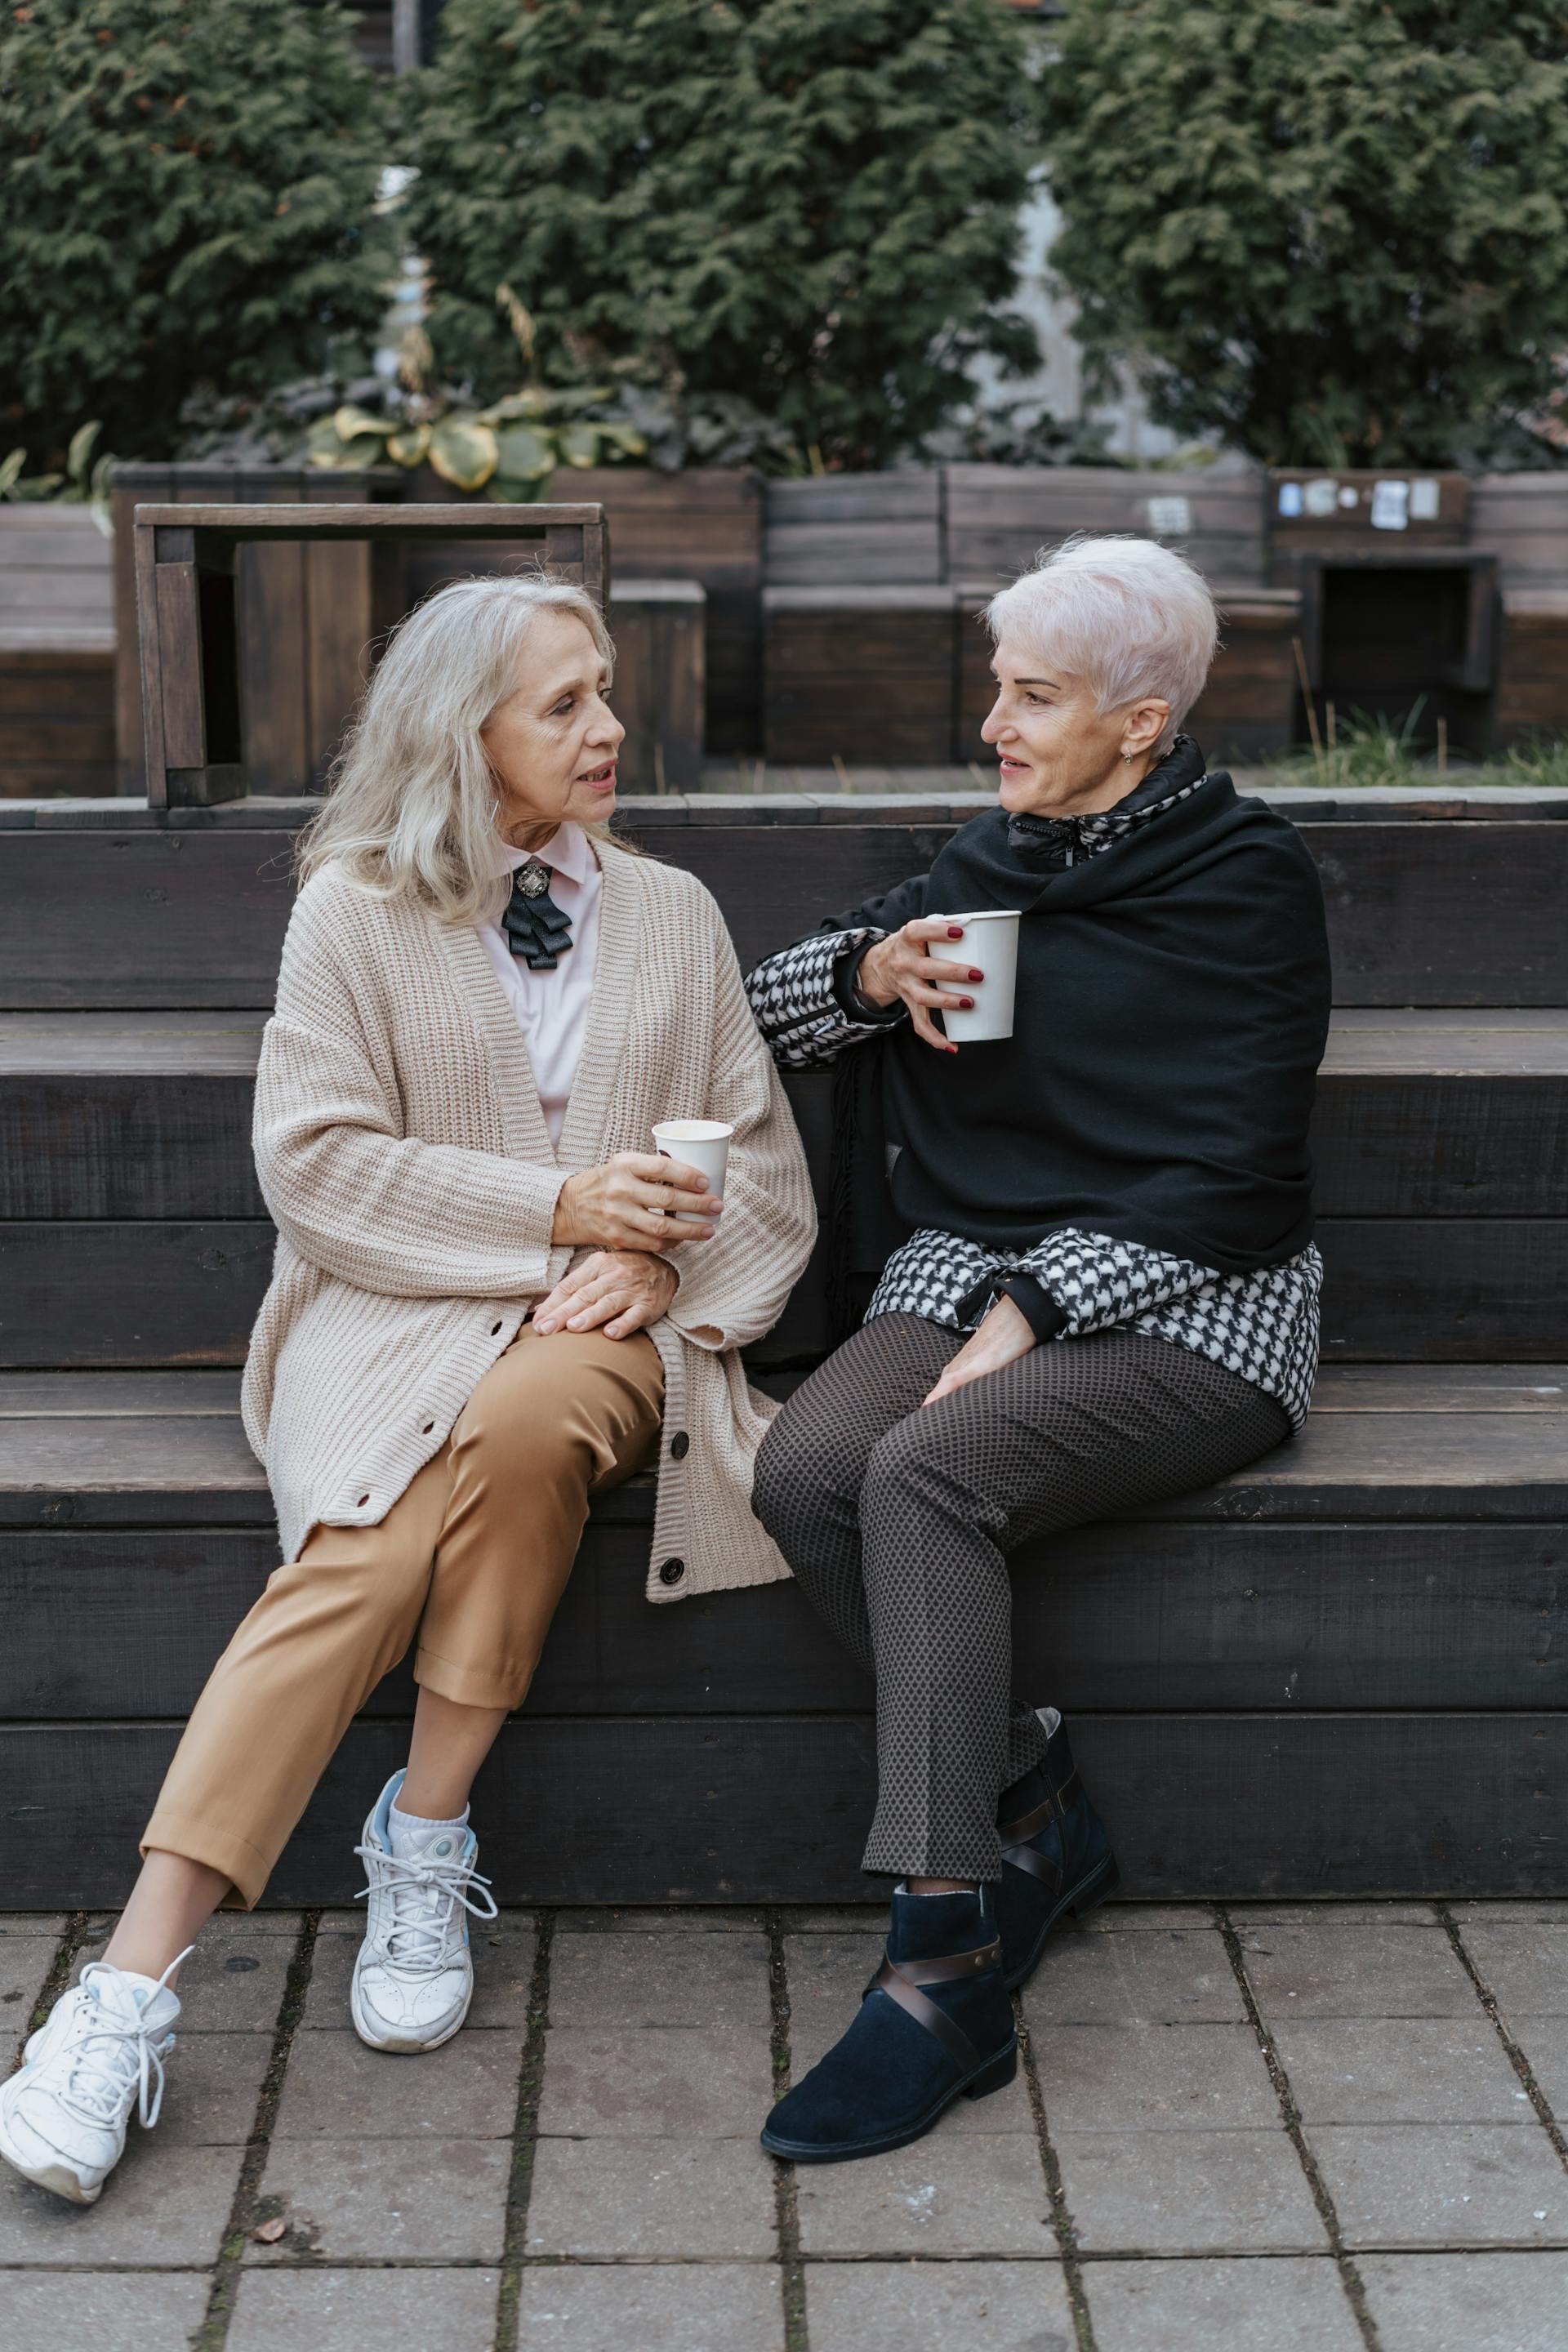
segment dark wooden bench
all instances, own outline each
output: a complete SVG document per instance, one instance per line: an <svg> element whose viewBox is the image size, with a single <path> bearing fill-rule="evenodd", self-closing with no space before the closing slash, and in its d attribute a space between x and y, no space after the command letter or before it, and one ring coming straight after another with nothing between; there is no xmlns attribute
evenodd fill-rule
<svg viewBox="0 0 1568 2352"><path fill-rule="evenodd" d="M1068 1707L1136 1894L1545 1893L1564 1887L1563 1590L1568 1517L1567 940L1568 824L1497 815L1495 803L1292 803L1326 883L1339 999L1318 1114L1329 1362L1305 1436L1242 1476L1156 1511L1063 1538L1017 1578L1020 1683ZM268 1496L237 1423L237 1368L271 1246L247 1152L251 1072L289 901L289 849L310 803L253 801L189 811L17 804L0 813L0 1740L14 1797L0 1831L3 1900L21 1907L112 1901L184 1710L277 1558ZM488 1853L510 1895L570 1901L828 1899L853 1895L872 1769L868 1694L790 1586L651 1611L642 1598L651 1493L637 1481L598 1508L528 1709L509 1727L479 1793ZM921 868L974 803L798 797L645 801L625 814L645 845L704 876L750 960L840 905ZM283 1862L273 1899L342 1899L365 1787L397 1759L412 1690L401 1674L374 1696ZM763 1386L797 1380L826 1337L819 1270L811 1271L753 1367ZM789 1086L819 1178L826 1158L827 1085L808 1076Z"/></svg>

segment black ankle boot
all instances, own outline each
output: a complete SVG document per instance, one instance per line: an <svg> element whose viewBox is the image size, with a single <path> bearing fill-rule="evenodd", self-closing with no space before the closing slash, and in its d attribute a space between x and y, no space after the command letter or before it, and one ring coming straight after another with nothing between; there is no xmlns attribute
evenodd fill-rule
<svg viewBox="0 0 1568 2352"><path fill-rule="evenodd" d="M1004 1982L990 1887L937 1896L894 1893L886 1957L846 2035L773 2110L761 2137L770 2153L799 2162L831 2162L896 2149L921 2137L961 2094L975 2098L1006 2086L1017 2068L1015 2021Z"/></svg>
<svg viewBox="0 0 1568 2352"><path fill-rule="evenodd" d="M1068 1910L1081 1918L1092 1912L1119 1884L1120 1873L1106 1829L1085 1794L1073 1764L1067 1729L1054 1708L1043 1719L1056 1718L1044 1761L1003 1792L998 1808L998 1831L1004 1847L1004 1876L994 1891L996 1915L1004 1952L1005 1982L1010 1990L1022 1983L1037 1966L1050 1933Z"/></svg>

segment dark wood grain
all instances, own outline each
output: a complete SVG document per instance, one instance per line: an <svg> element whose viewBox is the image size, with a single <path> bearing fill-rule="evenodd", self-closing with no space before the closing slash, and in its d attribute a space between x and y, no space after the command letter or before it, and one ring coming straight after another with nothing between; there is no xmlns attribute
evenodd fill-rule
<svg viewBox="0 0 1568 2352"><path fill-rule="evenodd" d="M274 1233L264 1219L16 1221L0 1224L0 1274L7 1306L0 1328L0 1365L115 1366L240 1363L270 1274ZM1568 1219L1325 1219L1316 1234L1327 1269L1322 1303L1322 1346L1325 1360L1549 1361L1563 1352L1563 1297L1568 1293ZM821 1249L775 1328L748 1353L758 1366L816 1360L828 1342Z"/></svg>
<svg viewBox="0 0 1568 2352"><path fill-rule="evenodd" d="M1563 1818L1568 1716L1545 1713L1081 1714L1072 1723L1076 1756L1117 1843L1124 1897L1559 1895L1568 1890ZM474 1809L498 1891L508 1903L812 1902L864 1900L886 1889L858 1870L872 1793L873 1727L864 1716L521 1719L508 1726L475 1786ZM13 1797L0 1819L0 1859L7 1902L18 1908L95 1907L122 1901L135 1867L135 1845L178 1735L177 1725L10 1726L0 1731L0 1771ZM267 1891L270 1905L344 1903L362 1882L353 1850L369 1801L406 1755L406 1727L393 1720L353 1726Z"/></svg>
<svg viewBox="0 0 1568 2352"><path fill-rule="evenodd" d="M8 835L0 866L0 1009L268 1005L291 897L292 831L222 825L181 832L84 830ZM1301 827L1323 877L1341 1006L1541 1007L1568 1005L1568 825L1550 823L1306 823ZM788 941L826 916L927 868L952 826L880 813L881 822L819 822L816 804L803 803L796 824L694 821L640 832L646 846L698 874L720 899L744 964ZM90 959L79 953L84 935L95 941Z"/></svg>
<svg viewBox="0 0 1568 2352"><path fill-rule="evenodd" d="M1026 1549L1015 1561L1015 1682L1070 1709L1251 1708L1544 1707L1568 1696L1568 1657L1560 1636L1568 1593L1568 1528L1479 1527L1460 1522L1251 1527L1173 1522L1099 1524ZM10 1632L0 1659L0 1719L84 1719L183 1716L279 1559L270 1528L0 1532L0 1575ZM650 1609L644 1596L649 1530L595 1520L586 1537L527 1701L530 1714L784 1713L866 1708L869 1687L793 1583ZM365 1712L408 1716L416 1689L405 1662L378 1687ZM68 1643L58 1638L62 1612L76 1630Z"/></svg>
<svg viewBox="0 0 1568 2352"><path fill-rule="evenodd" d="M939 762L948 758L954 730L954 612L950 592L941 587L855 587L769 589L763 593L763 751L770 760L817 763L869 761L881 764Z"/></svg>
<svg viewBox="0 0 1568 2352"><path fill-rule="evenodd" d="M1489 1391L1499 1368L1453 1369L1443 1375L1454 1402L1436 1410L1427 1366L1413 1368L1411 1400L1402 1401L1399 1368L1382 1368L1375 1404L1355 1410L1333 1369L1324 1375L1338 1408L1313 1412L1302 1434L1247 1469L1206 1489L1131 1515L1141 1522L1254 1524L1411 1519L1491 1523L1568 1520L1568 1413L1562 1409L1566 1371L1556 1365L1510 1368L1513 1410L1468 1409L1465 1401L1472 1376ZM177 1373L152 1374L159 1404L156 1412L78 1411L72 1399L126 1398L129 1372L22 1375L30 1391L41 1376L69 1383L38 1409L8 1413L3 1403L18 1376L0 1376L0 1523L18 1527L272 1524L265 1481L234 1414L213 1412L214 1373L195 1372L191 1411L178 1411ZM596 1524L649 1526L651 1483L638 1478L601 1498L594 1508Z"/></svg>

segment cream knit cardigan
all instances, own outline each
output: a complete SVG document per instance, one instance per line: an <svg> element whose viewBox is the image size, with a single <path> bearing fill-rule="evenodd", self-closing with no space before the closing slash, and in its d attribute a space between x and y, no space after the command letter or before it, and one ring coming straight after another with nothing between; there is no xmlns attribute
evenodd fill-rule
<svg viewBox="0 0 1568 2352"><path fill-rule="evenodd" d="M247 1434L268 1472L288 1559L315 1525L375 1526L441 1444L482 1376L516 1336L528 1302L550 1289L576 1255L549 1240L557 1196L568 1175L626 1150L649 1150L656 1118L705 1116L736 1128L719 1232L670 1253L681 1277L669 1314L650 1328L666 1373L665 1415L647 1594L651 1601L771 1581L790 1571L750 1508L753 1458L775 1406L748 1388L737 1350L772 1328L810 1254L816 1224L804 1154L770 1055L755 1030L723 918L694 876L605 844L597 968L582 1053L558 1148L552 1148L521 1032L500 980L472 927L441 923L413 902L375 898L330 867L306 885L294 908L259 1064L253 1138L261 1188L279 1232L273 1277L252 1336L241 1400Z"/></svg>

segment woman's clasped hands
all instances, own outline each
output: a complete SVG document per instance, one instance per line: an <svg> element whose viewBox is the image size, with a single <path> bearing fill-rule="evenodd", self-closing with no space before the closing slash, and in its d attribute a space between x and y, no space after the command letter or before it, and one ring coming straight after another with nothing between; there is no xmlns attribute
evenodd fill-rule
<svg viewBox="0 0 1568 2352"><path fill-rule="evenodd" d="M708 1192L707 1179L697 1170L658 1155L628 1152L568 1179L558 1198L552 1234L552 1243L592 1247L593 1254L571 1268L533 1310L533 1327L542 1337L562 1329L584 1331L603 1328L609 1338L626 1339L665 1315L679 1286L679 1271L661 1254L677 1243L711 1238L722 1204Z"/></svg>

